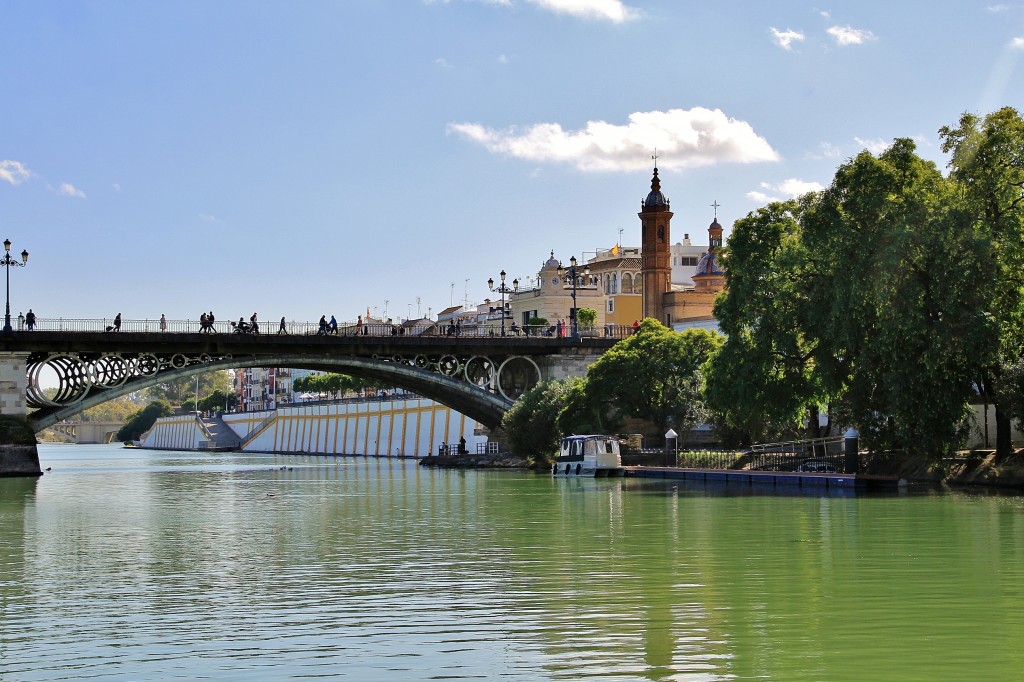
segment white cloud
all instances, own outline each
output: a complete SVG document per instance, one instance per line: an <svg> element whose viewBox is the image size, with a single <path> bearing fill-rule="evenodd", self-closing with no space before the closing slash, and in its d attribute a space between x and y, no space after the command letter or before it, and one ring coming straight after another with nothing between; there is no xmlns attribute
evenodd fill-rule
<svg viewBox="0 0 1024 682"><path fill-rule="evenodd" d="M891 142L880 138L872 139L866 139L858 137L853 138L857 144L875 155L880 154L890 147Z"/></svg>
<svg viewBox="0 0 1024 682"><path fill-rule="evenodd" d="M23 163L11 160L0 161L0 179L16 186L33 175Z"/></svg>
<svg viewBox="0 0 1024 682"><path fill-rule="evenodd" d="M765 204L780 200L780 199L758 191L750 191L745 194L748 198L758 203Z"/></svg>
<svg viewBox="0 0 1024 682"><path fill-rule="evenodd" d="M774 194L756 190L749 191L745 194L749 199L763 204L782 200L776 195L780 194L787 198L796 198L810 192L822 191L825 187L816 182L791 178L777 184L773 184L764 182L760 183L760 188Z"/></svg>
<svg viewBox="0 0 1024 682"><path fill-rule="evenodd" d="M817 182L800 180L795 178L790 178L777 185L772 188L794 198L810 192L814 192L823 190L824 186Z"/></svg>
<svg viewBox="0 0 1024 682"><path fill-rule="evenodd" d="M1010 43L1010 47L1014 49L1024 50L1024 37L1014 37Z"/></svg>
<svg viewBox="0 0 1024 682"><path fill-rule="evenodd" d="M511 6L511 0L474 0L483 4L503 6ZM451 0L422 0L425 5L443 4L445 5L450 4Z"/></svg>
<svg viewBox="0 0 1024 682"><path fill-rule="evenodd" d="M199 217L203 222L216 223L220 222L216 217L210 214L200 213Z"/></svg>
<svg viewBox="0 0 1024 682"><path fill-rule="evenodd" d="M639 10L624 4L623 0L524 0L527 2L549 11L585 19L607 20L616 23L621 23L639 18L641 14ZM510 7L515 6L513 0L465 0L493 6ZM448 5L453 0L423 0L424 4L431 5L439 4Z"/></svg>
<svg viewBox="0 0 1024 682"><path fill-rule="evenodd" d="M827 10L822 10L818 12L820 16L825 19L830 19L831 16L829 11Z"/></svg>
<svg viewBox="0 0 1024 682"><path fill-rule="evenodd" d="M445 69L450 69L454 68L446 59L442 58L438 58L435 60L435 64Z"/></svg>
<svg viewBox="0 0 1024 682"><path fill-rule="evenodd" d="M116 182L112 184L113 189L118 192L122 192L122 188L120 184Z"/></svg>
<svg viewBox="0 0 1024 682"><path fill-rule="evenodd" d="M640 14L637 9L627 6L620 0L527 0L532 3L550 11L587 19L607 20L616 23L621 23L638 18Z"/></svg>
<svg viewBox="0 0 1024 682"><path fill-rule="evenodd" d="M498 63L502 64L506 64L510 63L511 59L508 55L502 54L503 55L499 55L497 59Z"/></svg>
<svg viewBox="0 0 1024 682"><path fill-rule="evenodd" d="M696 107L692 109L631 113L627 125L617 125L603 121L589 121L582 130L566 131L557 123L542 123L523 128L495 130L473 123L450 123L447 129L483 146L492 152L525 160L569 163L584 171L636 170L650 167L652 151L657 148L660 167L670 169L702 166L726 162L747 163L778 160L778 155L764 138L756 134L748 123L727 117L722 111Z"/></svg>
<svg viewBox="0 0 1024 682"><path fill-rule="evenodd" d="M988 5L986 10L992 13L998 13L1007 11L1010 9L1009 5L1004 4Z"/></svg>
<svg viewBox="0 0 1024 682"><path fill-rule="evenodd" d="M801 32L788 29L784 31L780 31L774 27L770 27L770 31L774 40L777 45L786 50L791 50L793 42L801 41L805 40L805 35Z"/></svg>
<svg viewBox="0 0 1024 682"><path fill-rule="evenodd" d="M824 159L838 158L841 156L841 152L839 148L827 142L821 142L817 152L808 152L804 157L817 160Z"/></svg>
<svg viewBox="0 0 1024 682"><path fill-rule="evenodd" d="M58 189L58 193L62 195L78 198L86 198L86 193L69 183L62 183Z"/></svg>
<svg viewBox="0 0 1024 682"><path fill-rule="evenodd" d="M858 29L848 26L832 26L827 29L827 33L833 37L837 44L842 46L849 45L861 44L867 41L876 39L875 35L869 30Z"/></svg>

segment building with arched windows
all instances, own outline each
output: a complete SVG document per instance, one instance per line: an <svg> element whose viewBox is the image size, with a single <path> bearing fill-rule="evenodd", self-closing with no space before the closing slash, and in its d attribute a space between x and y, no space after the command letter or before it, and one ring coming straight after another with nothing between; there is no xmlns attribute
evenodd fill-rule
<svg viewBox="0 0 1024 682"><path fill-rule="evenodd" d="M609 325L628 326L645 317L654 317L670 327L679 329L691 326L715 326L712 313L716 294L724 288L725 276L718 261L722 243L722 227L716 219L708 227L708 247L693 245L688 232L680 242L671 243L671 222L673 217L669 201L662 192L657 168L654 168L650 194L641 203L641 247L625 247L617 245L609 249L597 249L592 257L578 263L575 293L576 309L591 308L597 312L596 326L602 329ZM510 315L517 324L528 324L530 319L541 318L554 325L559 319L569 326L573 317L573 283L567 279L566 265L552 253L541 266L536 279L522 284L509 301Z"/></svg>

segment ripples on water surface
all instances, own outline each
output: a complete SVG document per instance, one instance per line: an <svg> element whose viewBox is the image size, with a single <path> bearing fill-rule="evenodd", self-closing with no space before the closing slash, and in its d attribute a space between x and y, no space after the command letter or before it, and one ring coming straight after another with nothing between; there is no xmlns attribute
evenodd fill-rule
<svg viewBox="0 0 1024 682"><path fill-rule="evenodd" d="M40 446L41 461L54 470L38 480L0 479L0 680L316 679L703 680L1022 679L1024 665L1024 505L1019 497L978 495L822 496L735 494L729 489L627 479L559 480L523 472L435 471L397 460L148 452L108 446Z"/></svg>

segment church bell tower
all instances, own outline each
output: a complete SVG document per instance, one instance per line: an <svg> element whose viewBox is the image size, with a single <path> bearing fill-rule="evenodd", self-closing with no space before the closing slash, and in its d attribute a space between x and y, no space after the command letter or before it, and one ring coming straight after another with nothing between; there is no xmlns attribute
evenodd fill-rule
<svg viewBox="0 0 1024 682"><path fill-rule="evenodd" d="M661 191L657 167L655 164L650 192L641 203L641 210L638 215L642 225L641 245L642 249L641 271L643 288L643 316L653 318L665 322L663 315L665 294L670 291L671 283L670 248L670 224L673 214L670 210L670 204Z"/></svg>

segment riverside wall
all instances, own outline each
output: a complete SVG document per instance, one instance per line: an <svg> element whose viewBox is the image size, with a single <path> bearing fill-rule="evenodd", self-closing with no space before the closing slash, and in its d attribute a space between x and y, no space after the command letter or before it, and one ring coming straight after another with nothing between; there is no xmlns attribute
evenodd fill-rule
<svg viewBox="0 0 1024 682"><path fill-rule="evenodd" d="M187 414L159 418L151 429L144 434L140 440L140 447L151 449L196 450L206 449L208 438L201 428L195 415Z"/></svg>
<svg viewBox="0 0 1024 682"><path fill-rule="evenodd" d="M441 443L457 444L460 437L466 438L468 452L476 452L478 444L487 443L487 437L473 434L478 426L476 422L441 404L425 398L398 399L291 405L268 411L224 415L223 420L242 440L242 451L307 454L332 454L409 457L420 458L436 454ZM206 437L195 420L186 416L160 418L140 445L148 448L201 449L205 447Z"/></svg>

